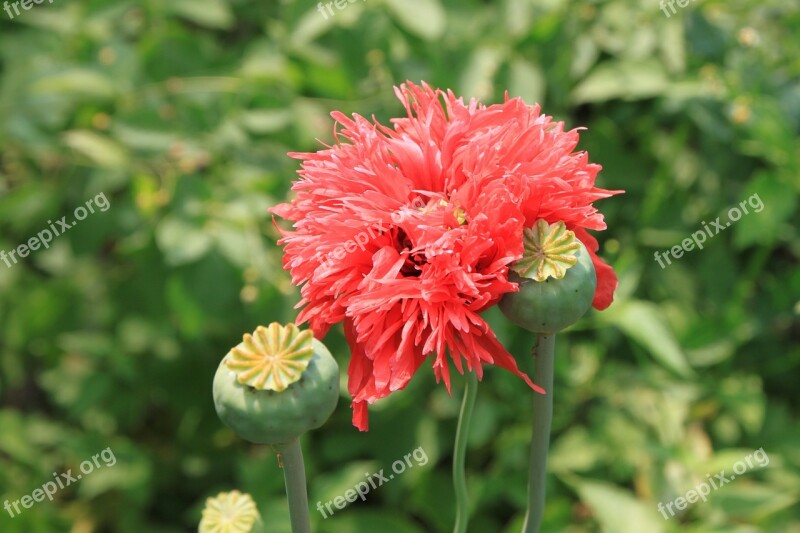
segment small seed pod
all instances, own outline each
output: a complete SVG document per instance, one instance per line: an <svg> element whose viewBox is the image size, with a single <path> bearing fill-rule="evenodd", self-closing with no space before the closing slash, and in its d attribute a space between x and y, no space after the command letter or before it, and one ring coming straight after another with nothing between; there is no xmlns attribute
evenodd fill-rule
<svg viewBox="0 0 800 533"><path fill-rule="evenodd" d="M219 493L216 497L207 499L205 507L202 512L202 519L198 528L198 533L264 533L264 526L256 506L250 494L235 491Z"/></svg>
<svg viewBox="0 0 800 533"><path fill-rule="evenodd" d="M306 431L320 427L330 416L337 405L339 394L339 367L324 344L313 338L311 331L301 331L292 323L284 327L274 322L268 327L259 326L253 334L245 334L242 342L225 356L219 366L213 381L213 398L217 412L221 420L243 438L251 442L279 446L292 442Z"/></svg>
<svg viewBox="0 0 800 533"><path fill-rule="evenodd" d="M551 225L540 218L533 228L524 230L524 256L512 266L509 279L519 284L519 292L506 294L499 303L500 309L509 320L530 331L542 334L553 334L576 322L591 308L596 288L596 274L588 250L561 221Z"/></svg>

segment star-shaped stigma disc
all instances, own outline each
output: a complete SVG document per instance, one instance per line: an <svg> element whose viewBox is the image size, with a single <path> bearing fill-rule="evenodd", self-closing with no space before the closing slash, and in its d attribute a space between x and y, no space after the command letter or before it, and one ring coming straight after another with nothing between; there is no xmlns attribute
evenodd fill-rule
<svg viewBox="0 0 800 533"><path fill-rule="evenodd" d="M523 257L514 264L512 268L520 276L541 282L551 277L558 279L563 278L567 270L577 263L577 253L580 248L580 244L573 232L567 229L563 221L559 221L553 224L549 224L543 219L539 219L532 228L525 228L523 232L524 249Z"/></svg>
<svg viewBox="0 0 800 533"><path fill-rule="evenodd" d="M226 358L226 366L237 374L237 380L241 383L259 390L272 390L280 393L293 383L299 380L306 369L314 353L312 342L313 334L310 330L300 331L292 322L285 327L275 322L266 327L259 326L252 335L245 333L242 343L231 349Z"/></svg>
<svg viewBox="0 0 800 533"><path fill-rule="evenodd" d="M221 493L216 497L207 499L206 506L202 512L202 518L199 528L199 533L245 533L253 531L255 525L261 521L255 502L249 494L245 494L235 491L225 493Z"/></svg>

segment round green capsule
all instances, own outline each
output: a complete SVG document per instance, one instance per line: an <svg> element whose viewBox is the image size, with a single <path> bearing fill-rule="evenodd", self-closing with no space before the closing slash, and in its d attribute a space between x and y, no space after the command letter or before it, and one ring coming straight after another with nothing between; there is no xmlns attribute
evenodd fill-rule
<svg viewBox="0 0 800 533"><path fill-rule="evenodd" d="M322 426L334 411L339 399L339 370L336 362L326 347L312 336L310 331L300 332L293 323L283 327L274 322L269 328L261 326L251 335L245 335L243 342L228 353L218 367L213 384L213 397L216 410L221 420L243 438L251 442L278 446L289 443L305 432Z"/></svg>
<svg viewBox="0 0 800 533"><path fill-rule="evenodd" d="M562 222L550 225L541 219L534 228L525 230L525 253L522 259L513 266L508 279L519 284L519 292L506 294L500 301L499 306L504 315L517 325L535 333L553 334L576 322L591 308L596 288L596 273L587 249Z"/></svg>

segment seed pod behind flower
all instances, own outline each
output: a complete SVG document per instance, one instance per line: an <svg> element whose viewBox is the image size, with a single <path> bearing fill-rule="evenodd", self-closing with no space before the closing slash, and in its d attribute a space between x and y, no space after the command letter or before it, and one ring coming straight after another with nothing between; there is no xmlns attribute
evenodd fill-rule
<svg viewBox="0 0 800 533"><path fill-rule="evenodd" d="M310 331L301 331L292 323L285 326L273 322L269 327L259 326L253 334L245 334L242 342L226 354L219 366L213 382L213 396L216 409L221 420L243 438L254 443L281 445L291 442L305 432L319 427L327 421L337 405L339 394L339 372L337 364L325 346L314 338Z"/></svg>
<svg viewBox="0 0 800 533"><path fill-rule="evenodd" d="M500 302L499 307L506 317L517 325L535 333L552 334L574 323L584 315L592 305L597 282L595 270L588 250L561 221L551 225L541 218L533 227L524 229L524 256L513 265L509 280L519 284L519 292L506 294Z"/></svg>
<svg viewBox="0 0 800 533"><path fill-rule="evenodd" d="M264 533L263 523L254 501L250 495L234 490L235 491L219 493L216 497L207 499L205 507L202 512L202 517L197 533Z"/></svg>

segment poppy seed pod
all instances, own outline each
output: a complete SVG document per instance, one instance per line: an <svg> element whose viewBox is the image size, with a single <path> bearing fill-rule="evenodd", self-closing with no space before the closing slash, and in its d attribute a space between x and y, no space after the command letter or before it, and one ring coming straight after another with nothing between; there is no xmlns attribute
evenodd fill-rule
<svg viewBox="0 0 800 533"><path fill-rule="evenodd" d="M587 249L561 221L551 225L540 219L533 228L524 230L525 251L523 257L513 265L508 280L519 283L519 292L505 294L499 304L500 309L507 318L524 329L540 334L553 334L576 322L586 313L592 304L597 283L595 270Z"/></svg>
<svg viewBox="0 0 800 533"><path fill-rule="evenodd" d="M216 497L207 499L205 508L202 512L202 519L198 528L198 533L264 533L265 529L260 515L251 495L234 490L235 491L219 493Z"/></svg>
<svg viewBox="0 0 800 533"><path fill-rule="evenodd" d="M319 427L327 421L337 405L339 394L339 371L337 363L323 344L314 338L310 331L300 332L294 324L283 326L273 322L268 328L259 325L253 335L246 334L242 343L232 349L220 363L213 382L213 398L217 412L221 420L243 438L251 442L278 446L289 443L305 432Z"/></svg>

